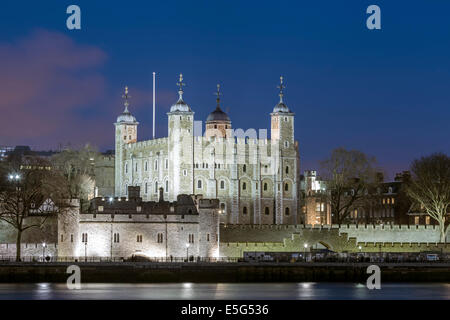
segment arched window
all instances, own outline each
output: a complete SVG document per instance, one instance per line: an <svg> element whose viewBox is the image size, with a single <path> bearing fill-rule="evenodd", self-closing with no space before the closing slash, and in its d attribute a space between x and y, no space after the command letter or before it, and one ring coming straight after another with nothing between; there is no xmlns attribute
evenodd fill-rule
<svg viewBox="0 0 450 320"><path fill-rule="evenodd" d="M246 215L247 213L247 207L243 207L243 214Z"/></svg>
<svg viewBox="0 0 450 320"><path fill-rule="evenodd" d="M169 190L168 186L169 188L168 180L166 180L165 183L165 192L168 192L168 188Z"/></svg>
<svg viewBox="0 0 450 320"><path fill-rule="evenodd" d="M246 190L246 184L247 183L243 182L242 187L243 190Z"/></svg>
<svg viewBox="0 0 450 320"><path fill-rule="evenodd" d="M158 170L158 160L155 160L154 165L154 170Z"/></svg>
<svg viewBox="0 0 450 320"><path fill-rule="evenodd" d="M155 188L154 192L157 193L158 191L158 183L159 182L155 181Z"/></svg>
<svg viewBox="0 0 450 320"><path fill-rule="evenodd" d="M146 172L148 169L148 163L149 162L145 161L145 165L144 166Z"/></svg>
<svg viewBox="0 0 450 320"><path fill-rule="evenodd" d="M149 193L148 192L148 184L146 181L145 186L145 194Z"/></svg>
<svg viewBox="0 0 450 320"><path fill-rule="evenodd" d="M268 185L267 187L267 183L264 183L263 188L264 191L267 191Z"/></svg>
<svg viewBox="0 0 450 320"><path fill-rule="evenodd" d="M289 207L286 207L285 210L285 214L287 217L290 213L290 211Z"/></svg>
<svg viewBox="0 0 450 320"><path fill-rule="evenodd" d="M289 187L288 183L285 183L284 191L285 189L285 191L289 191Z"/></svg>
<svg viewBox="0 0 450 320"><path fill-rule="evenodd" d="M290 167L286 166L285 171L286 174L289 174L289 168Z"/></svg>
<svg viewBox="0 0 450 320"><path fill-rule="evenodd" d="M270 213L270 209L267 207L265 207L265 211L264 209L265 215L269 215Z"/></svg>
<svg viewBox="0 0 450 320"><path fill-rule="evenodd" d="M220 189L225 189L225 183L222 179L222 181L220 181Z"/></svg>
<svg viewBox="0 0 450 320"><path fill-rule="evenodd" d="M221 210L225 210L226 206L225 203L221 203L220 206Z"/></svg>
<svg viewBox="0 0 450 320"><path fill-rule="evenodd" d="M244 163L243 168L243 172L246 172L246 165Z"/></svg>
<svg viewBox="0 0 450 320"><path fill-rule="evenodd" d="M128 163L125 163L125 173L128 173Z"/></svg>
<svg viewBox="0 0 450 320"><path fill-rule="evenodd" d="M202 180L198 180L197 183L197 188L200 189L202 188Z"/></svg>

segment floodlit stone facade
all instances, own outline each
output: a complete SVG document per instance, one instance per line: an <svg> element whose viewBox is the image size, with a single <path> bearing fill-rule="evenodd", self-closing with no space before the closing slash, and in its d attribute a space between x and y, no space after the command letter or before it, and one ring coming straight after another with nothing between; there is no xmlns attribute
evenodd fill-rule
<svg viewBox="0 0 450 320"><path fill-rule="evenodd" d="M206 125L207 131L204 135L198 134L197 124L194 120L194 111L183 101L182 78L180 78L179 100L173 105L168 113L168 137L145 141L138 141L137 133L138 123L128 110L128 90L125 95L125 110L118 118L115 124L115 197L127 197L128 186L140 186L142 198L147 201L157 200L159 187L164 188L164 196L171 201L175 201L180 194L200 194L207 198L219 199L221 209L224 213L221 218L223 223L234 224L295 224L299 222L298 204L299 194L299 157L298 142L294 140L294 115L282 101L284 85L280 84L280 101L271 112L271 139L267 138L266 130L260 130L258 138L255 130L232 130L230 118L220 109L219 91L216 110L208 117Z"/></svg>
<svg viewBox="0 0 450 320"><path fill-rule="evenodd" d="M218 253L219 233L219 200L204 199L200 197L179 194L175 202L163 201L163 188L160 188L160 199L156 201L145 202L139 195L139 187L129 186L128 197L104 198L96 198L91 201L89 212L61 217L58 226L58 256L63 257L77 257L81 259L84 257L129 258L133 256L140 256L161 258L198 257L217 257Z"/></svg>

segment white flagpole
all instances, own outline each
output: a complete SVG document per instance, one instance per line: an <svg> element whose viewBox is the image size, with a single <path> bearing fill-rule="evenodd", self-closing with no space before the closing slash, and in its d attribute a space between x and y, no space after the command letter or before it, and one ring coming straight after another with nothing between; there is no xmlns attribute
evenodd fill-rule
<svg viewBox="0 0 450 320"><path fill-rule="evenodd" d="M153 72L153 139L155 139L155 72Z"/></svg>

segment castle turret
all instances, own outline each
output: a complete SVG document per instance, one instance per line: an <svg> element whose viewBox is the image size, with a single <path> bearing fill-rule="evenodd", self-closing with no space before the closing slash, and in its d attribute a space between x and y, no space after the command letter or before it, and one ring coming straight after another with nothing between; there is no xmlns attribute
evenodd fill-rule
<svg viewBox="0 0 450 320"><path fill-rule="evenodd" d="M298 152L296 143L294 141L294 115L283 101L284 89L283 77L280 77L279 94L280 100L271 113L271 154L273 167L272 167L274 179L275 211L276 218L275 223L282 224L292 220L296 224L297 216L297 204L295 200L298 166L295 159Z"/></svg>
<svg viewBox="0 0 450 320"><path fill-rule="evenodd" d="M118 196L124 195L128 192L124 189L128 186L122 186L122 182L124 177L126 173L124 154L124 145L131 143L135 143L137 140L137 127L139 123L137 122L135 117L128 111L129 104L128 100L130 97L128 93L128 88L126 85L125 90L125 94L123 95L125 108L123 112L118 117L116 123L114 123L115 127L115 195Z"/></svg>
<svg viewBox="0 0 450 320"><path fill-rule="evenodd" d="M193 184L193 135L194 113L188 105L183 101L183 77L181 73L177 84L179 87L179 100L173 105L168 113L169 156L169 186L168 190L169 196L169 200L174 201L177 195L183 193L190 194L194 193Z"/></svg>
<svg viewBox="0 0 450 320"><path fill-rule="evenodd" d="M217 91L216 93L217 97L216 101L217 103L216 108L213 112L209 114L206 120L206 129L205 136L208 137L214 136L226 138L227 136L227 132L231 127L231 123L230 119L226 113L221 109L220 104L220 86L221 85L217 84Z"/></svg>

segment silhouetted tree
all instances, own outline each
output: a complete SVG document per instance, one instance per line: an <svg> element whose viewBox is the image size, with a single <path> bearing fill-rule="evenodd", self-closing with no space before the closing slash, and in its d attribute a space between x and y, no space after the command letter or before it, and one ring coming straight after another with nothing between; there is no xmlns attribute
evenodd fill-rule
<svg viewBox="0 0 450 320"><path fill-rule="evenodd" d="M377 172L375 167L376 163L376 159L356 150L347 150L343 148L338 148L332 151L329 157L321 162L321 174L327 182L327 195L328 201L331 207L332 218L332 222L342 224L350 214L353 206L367 195L369 191L377 182L376 176Z"/></svg>
<svg viewBox="0 0 450 320"><path fill-rule="evenodd" d="M21 256L21 241L23 233L28 230L34 228L42 228L48 218L62 212L68 207L65 183L65 178L52 168L49 162L37 157L21 158L19 162L13 161L2 165L2 173L7 177L3 181L0 188L0 220L5 222L16 230L17 234L16 239L16 260L20 262Z"/></svg>

